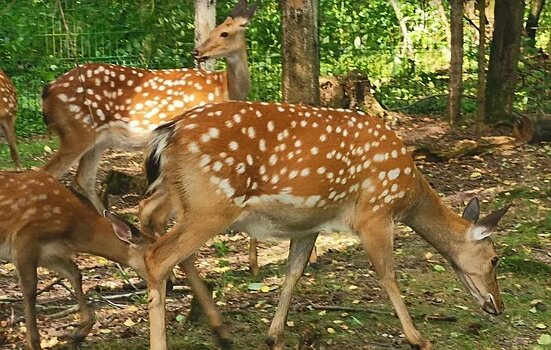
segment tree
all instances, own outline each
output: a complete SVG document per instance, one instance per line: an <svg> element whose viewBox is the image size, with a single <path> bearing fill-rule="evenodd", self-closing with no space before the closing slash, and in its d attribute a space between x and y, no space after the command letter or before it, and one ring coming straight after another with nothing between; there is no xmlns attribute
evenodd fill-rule
<svg viewBox="0 0 551 350"><path fill-rule="evenodd" d="M545 3L545 0L532 0L530 11L526 23L526 29L527 35L531 40L532 44L535 46L536 31L538 26L539 19Z"/></svg>
<svg viewBox="0 0 551 350"><path fill-rule="evenodd" d="M485 123L493 123L501 121L511 122L515 88L518 72L517 66L520 53L520 44L523 20L524 4L524 0L503 0L495 2L495 19L493 36L490 46L490 55L488 73L485 96L486 100Z"/></svg>
<svg viewBox="0 0 551 350"><path fill-rule="evenodd" d="M461 116L462 75L463 69L463 0L451 0L451 49L450 72L449 97L448 102L448 111L451 124L456 124Z"/></svg>
<svg viewBox="0 0 551 350"><path fill-rule="evenodd" d="M210 32L216 25L216 0L195 0L195 44L196 46L200 44L205 41L208 36ZM215 59L210 59L202 63L205 69L210 70L214 70Z"/></svg>
<svg viewBox="0 0 551 350"><path fill-rule="evenodd" d="M486 81L486 72L485 67L486 63L485 59L486 37L485 33L486 23L486 12L485 14L486 4L485 0L478 0L477 4L479 15L479 39L477 60L478 62L478 71L477 94L477 110L476 121L478 128L484 119L485 105L485 93L484 88Z"/></svg>
<svg viewBox="0 0 551 350"><path fill-rule="evenodd" d="M318 105L320 97L319 88L319 76L320 72L319 61L318 26L318 0L281 0L280 5L282 16L281 20L282 30L282 99L286 102Z"/></svg>

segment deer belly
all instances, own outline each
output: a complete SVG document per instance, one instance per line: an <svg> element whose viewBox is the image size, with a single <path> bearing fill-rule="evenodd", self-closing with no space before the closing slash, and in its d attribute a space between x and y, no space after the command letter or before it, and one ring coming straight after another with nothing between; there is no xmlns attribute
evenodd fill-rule
<svg viewBox="0 0 551 350"><path fill-rule="evenodd" d="M252 237L260 241L286 239L317 233L331 233L336 232L351 233L352 231L349 225L345 221L338 217L332 218L329 220L320 220L310 217L305 220L292 220L280 218L276 216L256 213L251 213L237 220L231 227L232 230L245 232Z"/></svg>

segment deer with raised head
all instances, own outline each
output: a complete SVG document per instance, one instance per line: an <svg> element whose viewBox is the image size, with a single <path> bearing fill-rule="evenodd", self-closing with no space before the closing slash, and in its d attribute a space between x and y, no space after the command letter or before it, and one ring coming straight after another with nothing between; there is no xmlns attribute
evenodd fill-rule
<svg viewBox="0 0 551 350"><path fill-rule="evenodd" d="M17 168L21 168L19 157L16 146L15 127L16 116L18 104L15 87L9 77L0 69L0 131L5 135L10 151L10 155Z"/></svg>
<svg viewBox="0 0 551 350"><path fill-rule="evenodd" d="M248 7L246 0L241 0L226 20L211 32L206 42L193 51L197 59L218 58L227 58L227 71L213 72L197 69L171 69L157 70L141 69L116 65L95 63L78 66L45 86L42 95L43 114L50 129L60 136L60 147L43 169L58 179L64 175L74 163L78 162L76 182L99 211L104 209L95 189L95 180L99 161L104 150L109 147L126 148L143 147L154 129L191 108L211 102L245 99L250 89L250 79L247 61L245 30L255 10L255 5Z"/></svg>
<svg viewBox="0 0 551 350"><path fill-rule="evenodd" d="M45 267L68 279L73 286L80 312L80 324L70 337L76 342L83 340L90 331L94 323L94 313L88 306L82 288L82 276L71 256L77 252L95 254L131 267L141 276L146 276L143 255L145 247L153 241L130 224L107 211L104 216L100 215L85 197L72 192L46 173L41 171L18 172L0 172L0 259L7 259L13 262L17 269L23 298L27 331L26 336L26 345L28 349L40 349L40 340L36 320L37 266Z"/></svg>
<svg viewBox="0 0 551 350"><path fill-rule="evenodd" d="M214 235L228 228L246 232L258 238L289 238L291 242L287 273L276 312L269 331L267 343L274 349L284 349L283 332L293 289L302 273L318 233L352 232L358 235L398 315L408 342L419 349L431 349L431 343L422 336L413 323L396 282L393 258L393 227L395 221L401 221L412 228L449 260L464 285L486 312L497 316L504 310L496 277L497 257L490 235L508 206L480 220L478 199L471 200L461 217L445 206L417 168L404 145L381 119L353 111L311 107L299 105L240 102L227 102L198 107L156 130L148 151L148 177L152 187L162 186L171 194L171 202L178 213L175 226L151 246L145 254L148 282L151 350L166 349L165 314L165 296L166 280L173 266L183 260L189 262L196 250Z"/></svg>

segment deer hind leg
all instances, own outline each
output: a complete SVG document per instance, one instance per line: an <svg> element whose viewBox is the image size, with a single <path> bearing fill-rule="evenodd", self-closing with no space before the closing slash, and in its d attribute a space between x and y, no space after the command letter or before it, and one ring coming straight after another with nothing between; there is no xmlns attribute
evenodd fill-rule
<svg viewBox="0 0 551 350"><path fill-rule="evenodd" d="M420 333L416 328L408 311L402 297L396 281L395 275L393 253L393 244L392 221L388 219L378 219L360 224L357 230L359 232L362 243L377 274L393 305L400 320L406 338L413 348L417 349L426 350L431 349L431 343L422 337Z"/></svg>
<svg viewBox="0 0 551 350"><path fill-rule="evenodd" d="M256 277L259 272L258 257L258 240L252 237L250 238L249 255L249 267L252 275ZM309 264L316 264L318 258L315 245L310 255L309 260Z"/></svg>
<svg viewBox="0 0 551 350"><path fill-rule="evenodd" d="M287 266L287 271L284 283L275 314L268 333L267 343L272 349L277 350L284 349L283 336L284 328L290 306L292 294L296 284L301 276L307 264L317 237L317 232L316 234L295 238L291 240Z"/></svg>
<svg viewBox="0 0 551 350"><path fill-rule="evenodd" d="M35 254L32 253L37 249L31 245L33 244L18 244L19 248L15 250L16 254L14 261L18 272L23 297L26 329L26 344L27 348L32 350L41 349L40 342L40 338L37 325L36 312L37 282L37 270L38 262ZM17 252L23 252L20 254Z"/></svg>
<svg viewBox="0 0 551 350"><path fill-rule="evenodd" d="M2 122L1 125L3 131L6 137L10 151L11 158L15 164L17 169L21 169L20 159L18 153L16 145L16 139L15 135L14 122L9 123L7 122Z"/></svg>
<svg viewBox="0 0 551 350"><path fill-rule="evenodd" d="M223 323L220 313L212 297L209 289L205 283L201 278L194 264L195 260L195 254L178 264L184 271L193 291L194 296L199 302L207 318L210 327L213 331L219 346L223 349L230 349L232 345L233 341L230 333Z"/></svg>
<svg viewBox="0 0 551 350"><path fill-rule="evenodd" d="M57 273L68 280L73 287L79 308L80 320L80 326L68 337L72 338L75 344L79 344L90 332L95 322L95 316L93 311L87 303L82 287L82 276L80 271L74 261L68 257L63 257L58 256L54 257L48 257L43 263L41 260L41 265Z"/></svg>
<svg viewBox="0 0 551 350"><path fill-rule="evenodd" d="M65 175L72 165L80 159L85 152L94 147L94 140L89 138L71 134L70 136L64 136L60 135L61 144L58 150L43 168L43 170L58 180L64 175Z"/></svg>
<svg viewBox="0 0 551 350"><path fill-rule="evenodd" d="M148 281L148 302L150 321L150 344L151 350L167 350L165 315L166 281L175 265L191 257L197 249L207 242L210 238L228 226L237 217L236 213L232 214L223 214L224 210L213 210L208 213L195 213L191 210L185 214L186 221L183 216L166 234L158 239L145 253L145 259Z"/></svg>
<svg viewBox="0 0 551 350"><path fill-rule="evenodd" d="M258 259L258 243L257 239L251 237L250 239L249 256L249 266L251 273L253 276L257 276L259 272Z"/></svg>
<svg viewBox="0 0 551 350"><path fill-rule="evenodd" d="M92 203L98 212L102 213L105 208L104 207L100 199L96 190L96 177L100 160L104 151L109 145L107 141L100 141L90 149L84 153L79 163L76 176L76 181L86 196Z"/></svg>

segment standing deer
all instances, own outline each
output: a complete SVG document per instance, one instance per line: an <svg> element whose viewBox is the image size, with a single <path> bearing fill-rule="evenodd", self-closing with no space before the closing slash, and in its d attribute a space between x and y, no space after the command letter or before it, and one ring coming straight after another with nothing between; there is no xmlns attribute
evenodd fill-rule
<svg viewBox="0 0 551 350"><path fill-rule="evenodd" d="M15 88L12 82L6 74L0 69L0 130L6 137L10 151L10 155L17 168L21 168L19 157L16 146L15 127L15 123L18 104Z"/></svg>
<svg viewBox="0 0 551 350"><path fill-rule="evenodd" d="M80 324L71 337L77 342L84 339L94 325L94 312L88 307L82 288L82 276L71 255L78 252L95 254L131 267L142 276L146 276L143 258L145 247L153 241L130 224L108 212L103 216L97 213L92 204L83 196L72 192L43 171L18 172L0 172L0 259L8 259L13 261L17 269L23 295L27 331L26 344L28 349L40 349L40 341L36 321L37 267L41 266L52 270L69 280L74 289L80 312Z"/></svg>
<svg viewBox="0 0 551 350"><path fill-rule="evenodd" d="M504 311L496 276L497 257L490 235L509 207L504 208L480 220L478 199L471 200L461 217L444 205L414 164L404 145L381 119L358 112L295 105L242 102L226 102L198 107L156 130L148 151L148 178L153 189L161 185L171 195L171 202L177 212L177 222L172 229L153 244L145 254L148 282L151 349L166 350L165 299L166 279L173 267L181 261L189 262L197 249L217 233L229 228L247 232L257 238L287 238L291 240L287 273L267 341L272 349L284 349L283 332L293 289L304 269L318 233L352 232L358 235L398 315L408 342L418 349L430 349L431 345L414 326L396 282L393 259L393 227L395 221L401 221L411 227L450 261L462 282L485 312L496 315Z"/></svg>
<svg viewBox="0 0 551 350"><path fill-rule="evenodd" d="M174 69L156 70L140 69L109 64L85 64L75 68L56 79L45 87L42 94L43 113L49 128L60 136L60 148L43 169L59 180L74 163L78 162L76 182L99 211L104 209L95 189L95 180L99 161L104 150L109 147L126 148L143 147L154 129L191 108L211 102L245 99L250 89L250 79L247 61L245 30L256 8L255 4L248 9L247 0L241 0L226 20L212 31L205 43L193 51L197 59L218 58L227 58L227 71L213 72L196 69Z"/></svg>

